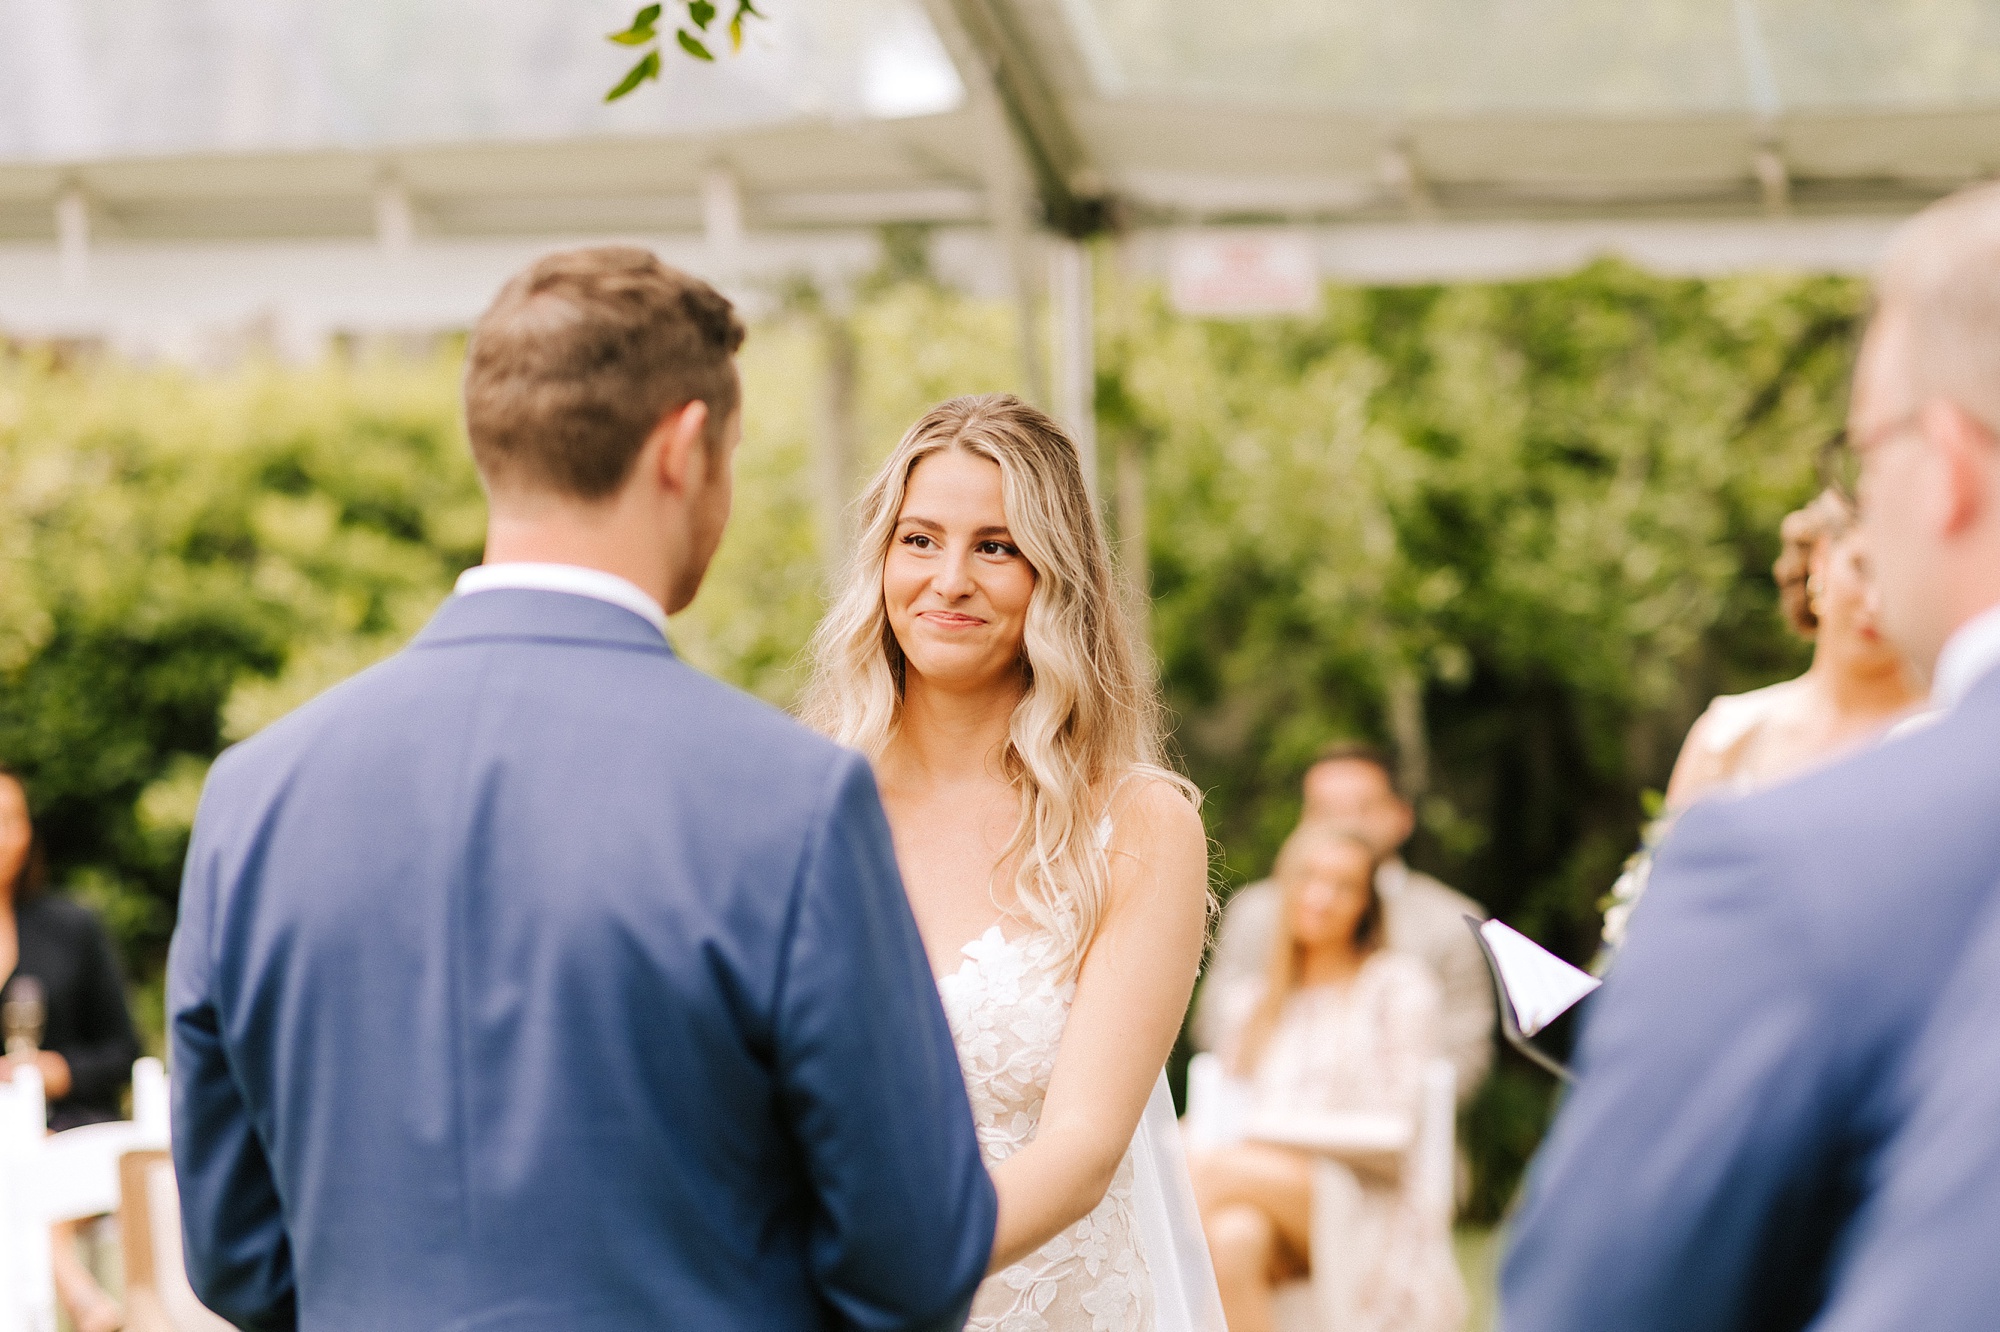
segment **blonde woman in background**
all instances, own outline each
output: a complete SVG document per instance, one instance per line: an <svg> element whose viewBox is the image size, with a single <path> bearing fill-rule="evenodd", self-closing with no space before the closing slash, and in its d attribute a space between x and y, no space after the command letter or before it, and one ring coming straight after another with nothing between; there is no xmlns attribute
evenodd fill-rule
<svg viewBox="0 0 2000 1332"><path fill-rule="evenodd" d="M1220 1316L1162 1075L1196 979L1209 911L1206 840L1191 786L1162 765L1160 708L1117 594L1109 554L1073 443L1049 417L1009 395L953 399L912 426L860 500L861 540L844 590L816 635L804 719L873 760L909 898L940 986L1000 1206L991 1273L976 1298L968 1328L1078 1332L1220 1332Z"/></svg>
<svg viewBox="0 0 2000 1332"><path fill-rule="evenodd" d="M1284 900L1279 929L1261 993L1229 1043L1227 1058L1250 1087L1252 1119L1349 1112L1418 1115L1425 1069L1441 1052L1441 994L1433 975L1419 959L1384 949L1383 905L1375 885L1379 858L1364 834L1335 826L1307 822L1290 836L1273 873ZM1194 1154L1195 1186L1231 1332L1264 1332L1272 1326L1272 1294L1277 1281L1307 1275L1316 1256L1310 1247L1315 1159L1291 1148L1249 1141ZM1358 1274L1340 1332L1447 1332L1462 1325L1466 1300L1451 1246L1449 1220L1422 1207L1393 1162L1359 1156L1348 1164L1360 1198L1349 1251L1338 1256Z"/></svg>

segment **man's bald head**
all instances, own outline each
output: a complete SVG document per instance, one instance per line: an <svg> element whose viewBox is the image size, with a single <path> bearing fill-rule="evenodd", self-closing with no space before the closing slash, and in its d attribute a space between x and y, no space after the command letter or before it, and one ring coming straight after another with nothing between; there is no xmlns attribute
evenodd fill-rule
<svg viewBox="0 0 2000 1332"><path fill-rule="evenodd" d="M1862 456L1861 535L1870 554L1884 630L1921 674L1929 674L1948 639L1973 616L2000 602L2000 183L1966 190L1925 210L1898 232L1878 278L1877 313L1862 345L1849 420L1849 437Z"/></svg>
<svg viewBox="0 0 2000 1332"><path fill-rule="evenodd" d="M1923 211L1898 231L1878 278L1877 303L1882 316L1900 324L1902 368L1917 399L1946 398L1973 412L1990 428L2000 432L2000 181L1962 191Z"/></svg>

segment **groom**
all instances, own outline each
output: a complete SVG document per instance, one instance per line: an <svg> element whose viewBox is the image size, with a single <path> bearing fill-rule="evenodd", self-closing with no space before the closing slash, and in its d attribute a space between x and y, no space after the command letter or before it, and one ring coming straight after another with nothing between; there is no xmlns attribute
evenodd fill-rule
<svg viewBox="0 0 2000 1332"><path fill-rule="evenodd" d="M903 891L868 765L676 659L663 629L694 596L728 518L742 328L722 296L635 248L552 254L509 283L474 329L464 387L468 435L492 506L487 555L407 650L229 751L213 767L193 837L169 968L175 1143L190 1278L203 1301L242 1328L341 1332L636 1332L640 1329L958 1329L987 1264L996 1216L952 1042Z"/></svg>
<svg viewBox="0 0 2000 1332"><path fill-rule="evenodd" d="M1903 230L1892 247L1856 373L1848 440L1860 464L1862 525L1889 635L1932 680L1934 717L1849 760L1766 793L1692 808L1665 844L1617 965L1593 1005L1578 1057L1578 1083L1537 1161L1502 1280L1509 1332L1666 1332L1670 1329L1967 1332L1995 1327L2000 1312L2000 186L1986 186L1935 205Z"/></svg>

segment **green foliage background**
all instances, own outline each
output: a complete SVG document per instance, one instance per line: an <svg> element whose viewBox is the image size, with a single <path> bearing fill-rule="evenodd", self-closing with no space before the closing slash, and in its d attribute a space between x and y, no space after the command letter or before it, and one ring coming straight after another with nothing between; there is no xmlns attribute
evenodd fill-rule
<svg viewBox="0 0 2000 1332"><path fill-rule="evenodd" d="M1297 781L1315 748L1337 734L1388 739L1387 694L1398 678L1421 690L1433 781L1412 857L1568 957L1589 955L1599 898L1635 840L1642 791L1662 784L1684 729L1707 699L1796 672L1805 653L1779 629L1769 574L1780 516L1811 493L1813 446L1838 423L1862 289L1839 278L1665 280L1607 262L1560 281L1391 289L1330 288L1318 319L1215 324L1176 318L1153 289L1103 284L1098 399L1105 443L1145 458L1154 639L1186 769L1205 790L1226 888L1263 872L1298 811ZM404 642L480 550L485 512L457 424L455 354L427 363L364 360L301 370L254 364L214 377L93 360L66 366L29 354L0 360L0 756L27 769L60 881L103 910L125 948L148 1029L158 1031L158 978L194 801L215 752ZM682 650L706 667L780 703L800 684L799 652L821 607L811 458L819 325L794 316L759 327L744 351L747 415L735 520L704 595L674 629ZM917 279L873 283L850 318L861 359L860 429L874 460L934 400L1016 385L1012 313ZM1474 1215L1497 1214L1544 1125L1550 1095L1539 1074L1505 1061L1465 1124L1475 1166Z"/></svg>

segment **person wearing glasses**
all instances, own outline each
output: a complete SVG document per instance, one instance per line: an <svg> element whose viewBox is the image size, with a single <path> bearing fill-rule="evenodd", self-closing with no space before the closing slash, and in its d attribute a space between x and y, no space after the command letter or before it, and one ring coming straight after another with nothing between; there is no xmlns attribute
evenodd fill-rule
<svg viewBox="0 0 2000 1332"><path fill-rule="evenodd" d="M2000 1296L2000 964L2000 185L1982 185L1927 208L1892 241L1855 375L1849 425L1860 466L1858 531L1878 597L1880 629L1929 683L1931 718L1807 774L1736 799L1698 801L1662 845L1639 923L1584 1017L1571 1088L1532 1169L1502 1274L1503 1326L1540 1332L1667 1332L1671 1329L1972 1332L1993 1327Z"/></svg>

